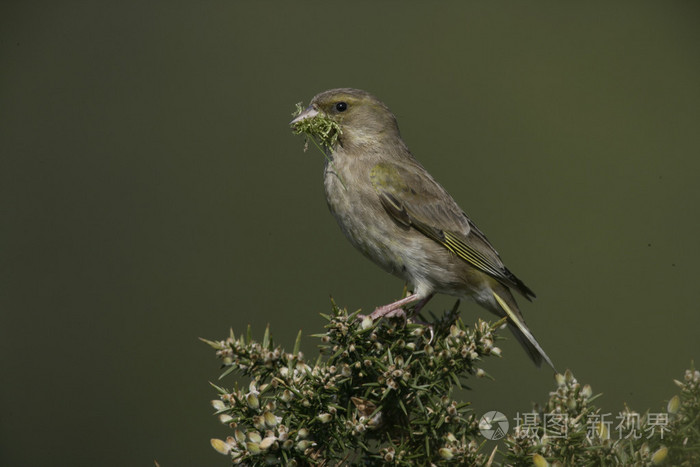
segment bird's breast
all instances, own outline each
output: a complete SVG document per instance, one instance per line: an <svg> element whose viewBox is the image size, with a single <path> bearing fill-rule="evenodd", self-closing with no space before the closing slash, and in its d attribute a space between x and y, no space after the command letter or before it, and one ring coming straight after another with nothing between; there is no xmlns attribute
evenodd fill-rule
<svg viewBox="0 0 700 467"><path fill-rule="evenodd" d="M389 272L404 277L402 273L405 269L405 259L402 254L401 238L402 234L397 225L387 216L369 179L369 166L366 170L359 164L352 166L327 163L324 175L324 184L328 206L343 233L354 246L367 257Z"/></svg>
<svg viewBox="0 0 700 467"><path fill-rule="evenodd" d="M326 167L324 177L324 183L328 205L343 233L358 250L386 271L397 276L419 288L427 293L433 289L433 281L432 276L435 271L435 250L438 245L415 230L397 223L387 214L369 178L369 171L374 164L341 165L328 163Z"/></svg>

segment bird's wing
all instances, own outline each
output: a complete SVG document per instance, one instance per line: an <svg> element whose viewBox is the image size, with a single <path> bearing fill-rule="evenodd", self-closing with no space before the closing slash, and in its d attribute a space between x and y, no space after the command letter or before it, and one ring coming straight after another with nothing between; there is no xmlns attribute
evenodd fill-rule
<svg viewBox="0 0 700 467"><path fill-rule="evenodd" d="M405 160L402 164L380 163L371 168L370 177L373 185L385 210L395 221L408 228L413 228L440 244L474 267L491 276L503 284L514 288L529 299L536 296L531 290L504 266L498 254L482 232L474 225L449 194L416 162L409 166Z"/></svg>

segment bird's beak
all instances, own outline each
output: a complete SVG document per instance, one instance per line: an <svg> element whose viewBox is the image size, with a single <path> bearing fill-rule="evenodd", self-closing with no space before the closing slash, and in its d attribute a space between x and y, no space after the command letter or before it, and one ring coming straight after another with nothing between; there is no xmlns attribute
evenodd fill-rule
<svg viewBox="0 0 700 467"><path fill-rule="evenodd" d="M295 118L290 122L290 125L294 125L306 119L312 118L319 114L319 112L317 109L310 105Z"/></svg>

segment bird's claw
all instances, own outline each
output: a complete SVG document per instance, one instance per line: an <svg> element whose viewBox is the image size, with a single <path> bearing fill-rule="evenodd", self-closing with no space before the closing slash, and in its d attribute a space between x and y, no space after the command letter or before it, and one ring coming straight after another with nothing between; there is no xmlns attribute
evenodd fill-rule
<svg viewBox="0 0 700 467"><path fill-rule="evenodd" d="M406 317L406 312L400 307L390 306L377 307L369 316L374 320L385 317L387 318L398 317Z"/></svg>
<svg viewBox="0 0 700 467"><path fill-rule="evenodd" d="M434 328L432 324L419 319L415 316L410 320L415 324L421 325L428 328L430 334L430 338L428 344L432 344L434 340L435 336Z"/></svg>
<svg viewBox="0 0 700 467"><path fill-rule="evenodd" d="M401 318L406 319L407 317L406 313L402 308L398 308L387 312L378 313L375 318L375 313L381 310L375 310L370 316L373 320L379 318L383 317L388 318Z"/></svg>
<svg viewBox="0 0 700 467"><path fill-rule="evenodd" d="M365 318L369 318L373 321L382 318L404 318L408 323L408 316L403 308L399 308L388 310L384 308L380 307L370 314L368 315L358 314L356 319L364 320ZM411 322L421 325L428 328L430 334L430 338L428 344L432 344L435 337L435 332L432 324L419 319L414 316L411 318Z"/></svg>

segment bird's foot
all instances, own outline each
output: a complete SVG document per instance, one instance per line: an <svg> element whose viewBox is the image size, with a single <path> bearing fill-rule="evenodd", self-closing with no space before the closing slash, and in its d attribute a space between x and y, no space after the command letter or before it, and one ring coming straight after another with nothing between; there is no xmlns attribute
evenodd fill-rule
<svg viewBox="0 0 700 467"><path fill-rule="evenodd" d="M368 316L372 321L382 318L392 318L396 317L408 320L407 314L402 307L408 304L420 299L419 295L414 293L400 300L377 308ZM416 304L413 310L413 317L411 318L413 322L428 327L430 334L430 343L432 343L434 336L434 329L433 325L416 318L417 314L429 300L434 296L433 292L431 294L423 298L420 302ZM358 315L358 319L363 319L367 316L362 315Z"/></svg>
<svg viewBox="0 0 700 467"><path fill-rule="evenodd" d="M372 320L375 320L381 318L402 318L406 319L407 317L406 312L401 307L387 310L383 310L382 307L378 307L374 312L369 315Z"/></svg>
<svg viewBox="0 0 700 467"><path fill-rule="evenodd" d="M402 307L419 299L420 297L415 293L400 300L377 308L369 315L372 320L375 320L384 317L390 318L393 317L406 317L406 314Z"/></svg>

